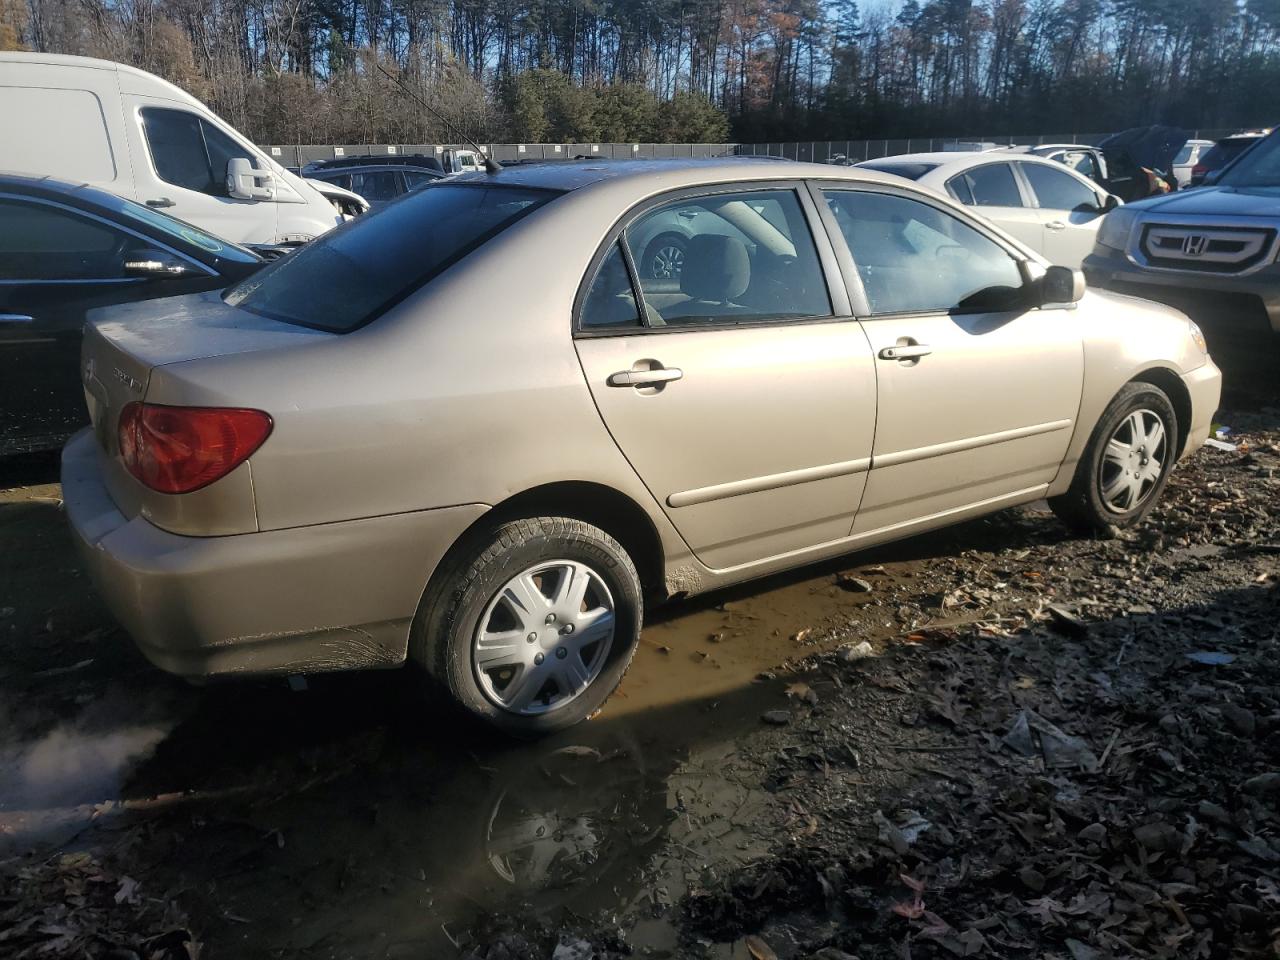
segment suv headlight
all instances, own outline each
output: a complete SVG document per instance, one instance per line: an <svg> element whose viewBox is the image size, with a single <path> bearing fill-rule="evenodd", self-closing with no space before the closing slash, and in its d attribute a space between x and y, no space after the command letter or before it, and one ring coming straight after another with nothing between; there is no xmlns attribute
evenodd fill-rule
<svg viewBox="0 0 1280 960"><path fill-rule="evenodd" d="M1118 250L1122 250L1126 248L1131 231L1137 218L1137 212L1124 207L1118 207L1105 215L1097 235L1097 243Z"/></svg>

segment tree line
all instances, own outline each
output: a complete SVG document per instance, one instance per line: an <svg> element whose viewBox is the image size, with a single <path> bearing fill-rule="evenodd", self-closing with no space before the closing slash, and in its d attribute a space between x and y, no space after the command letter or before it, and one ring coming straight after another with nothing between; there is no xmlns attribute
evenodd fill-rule
<svg viewBox="0 0 1280 960"><path fill-rule="evenodd" d="M703 142L1093 132L1158 121L1196 129L1271 124L1280 118L1280 0L883 0L861 4L855 0L0 0L0 48L91 55L130 63L175 81L261 143L445 142L458 138L382 75L386 68L476 139L490 142L673 141Z"/></svg>

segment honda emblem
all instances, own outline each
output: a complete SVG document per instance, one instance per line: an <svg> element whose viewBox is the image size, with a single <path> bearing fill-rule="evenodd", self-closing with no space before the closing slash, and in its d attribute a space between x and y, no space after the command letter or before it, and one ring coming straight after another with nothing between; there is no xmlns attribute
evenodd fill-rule
<svg viewBox="0 0 1280 960"><path fill-rule="evenodd" d="M1184 255L1191 257L1198 257L1203 253L1207 242L1204 235L1192 234L1184 237L1181 248Z"/></svg>

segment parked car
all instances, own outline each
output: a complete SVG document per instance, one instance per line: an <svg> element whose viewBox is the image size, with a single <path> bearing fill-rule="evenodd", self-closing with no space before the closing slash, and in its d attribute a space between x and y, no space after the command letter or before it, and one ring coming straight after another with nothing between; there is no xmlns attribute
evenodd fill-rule
<svg viewBox="0 0 1280 960"><path fill-rule="evenodd" d="M439 149L436 155L416 154L367 154L336 157L328 160L309 162L303 169L303 175L310 176L317 172L349 167L374 165L411 166L434 171L446 175L484 170L484 159L481 154L469 149L450 148Z"/></svg>
<svg viewBox="0 0 1280 960"><path fill-rule="evenodd" d="M1280 157L1280 134L1278 130L1259 142L1224 170L1214 185L1130 204L1108 215L1098 235L1098 244L1083 264L1091 284L1187 307L1211 301L1217 308L1232 304L1236 309L1217 312L1246 327L1280 333Z"/></svg>
<svg viewBox="0 0 1280 960"><path fill-rule="evenodd" d="M278 248L257 253L215 237L191 225L104 191L45 178L0 175L0 456L57 447L88 422L79 366L81 335L87 309L219 288L244 278L281 252Z"/></svg>
<svg viewBox="0 0 1280 960"><path fill-rule="evenodd" d="M1184 144L1173 160L1173 173L1180 188L1186 188L1190 186L1195 166L1199 163L1201 157L1214 145L1214 141L1198 139L1189 139Z"/></svg>
<svg viewBox="0 0 1280 960"><path fill-rule="evenodd" d="M1211 175L1223 169L1252 146L1268 135L1269 131L1263 130L1256 130L1238 133L1216 141L1212 147L1202 155L1199 162L1192 168L1190 186L1202 186Z"/></svg>
<svg viewBox="0 0 1280 960"><path fill-rule="evenodd" d="M1003 150L974 153L922 153L865 161L856 166L901 176L953 198L966 205L981 208L980 213L1055 264L1076 268L1093 248L1095 235L1103 215L1121 202L1087 178L1052 160Z"/></svg>
<svg viewBox="0 0 1280 960"><path fill-rule="evenodd" d="M319 169L310 174L311 179L323 181L350 190L364 199L372 209L377 209L408 191L445 176L438 171L409 165L371 164Z"/></svg>
<svg viewBox="0 0 1280 960"><path fill-rule="evenodd" d="M301 248L227 291L103 311L87 333L83 369L95 427L73 438L62 455L65 507L92 578L152 662L186 677L420 665L472 714L516 735L546 733L589 717L617 685L636 649L645 600L692 595L1045 497L1073 525L1086 531L1136 523L1156 501L1176 460L1203 443L1219 396L1220 376L1188 318L1164 306L1085 290L1080 272L1053 266L970 209L907 181L856 168L735 159L531 166L428 185ZM693 206L725 227L692 237L677 288L635 274L630 239L653 219Z"/></svg>
<svg viewBox="0 0 1280 960"><path fill-rule="evenodd" d="M0 115L4 121L4 136L0 138L0 170L88 184L167 212L217 236L241 243L299 244L326 231L344 219L324 193L289 172L191 96L163 79L126 65L90 58L39 53L0 52Z"/></svg>
<svg viewBox="0 0 1280 960"><path fill-rule="evenodd" d="M1096 146L1084 144L1046 144L1012 149L1059 162L1094 181L1126 202L1169 191L1178 187L1174 169L1178 152L1187 141L1186 132L1175 128L1157 126L1136 128L1107 137Z"/></svg>

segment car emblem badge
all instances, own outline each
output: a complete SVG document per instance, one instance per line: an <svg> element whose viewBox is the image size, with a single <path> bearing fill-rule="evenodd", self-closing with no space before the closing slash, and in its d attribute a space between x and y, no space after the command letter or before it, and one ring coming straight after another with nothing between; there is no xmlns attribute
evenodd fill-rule
<svg viewBox="0 0 1280 960"><path fill-rule="evenodd" d="M1182 251L1186 256L1193 257L1198 257L1203 253L1206 245L1206 236L1193 234L1185 236L1182 243Z"/></svg>
<svg viewBox="0 0 1280 960"><path fill-rule="evenodd" d="M122 369L116 367L112 369L115 378L125 384L131 390L135 392L139 391L141 387L141 383Z"/></svg>

